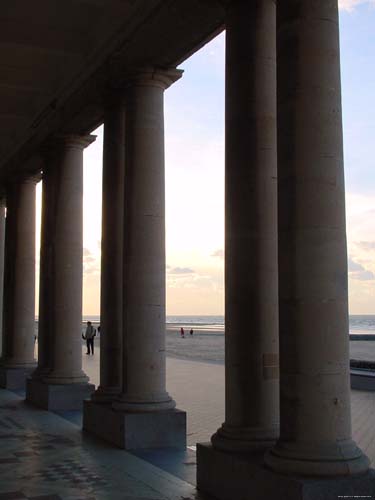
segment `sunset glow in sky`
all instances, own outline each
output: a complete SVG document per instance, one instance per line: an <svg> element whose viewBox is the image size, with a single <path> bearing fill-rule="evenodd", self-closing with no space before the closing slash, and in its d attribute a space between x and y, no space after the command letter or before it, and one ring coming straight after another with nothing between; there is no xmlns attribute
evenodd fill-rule
<svg viewBox="0 0 375 500"><path fill-rule="evenodd" d="M167 314L215 315L224 313L224 259L224 96L225 38L222 34L181 65L185 75L165 92L166 194L167 268ZM375 0L340 0L341 53L347 210L348 250L349 256L350 314L375 314L375 167L374 163L375 123L374 113L375 91ZM84 153L84 314L99 314L101 214L102 127L96 131L97 139ZM38 186L38 207L40 207L40 186Z"/></svg>

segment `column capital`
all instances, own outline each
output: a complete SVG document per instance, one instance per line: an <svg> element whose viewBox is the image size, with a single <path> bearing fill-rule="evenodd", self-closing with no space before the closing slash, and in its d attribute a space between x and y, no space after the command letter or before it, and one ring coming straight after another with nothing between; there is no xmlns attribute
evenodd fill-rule
<svg viewBox="0 0 375 500"><path fill-rule="evenodd" d="M4 184L0 189L0 198L4 197L3 196L3 189L6 193L12 186L14 186L31 183L29 184L37 184L42 178L42 171L35 172L37 173L26 175L28 176L20 176L14 177L8 180Z"/></svg>
<svg viewBox="0 0 375 500"><path fill-rule="evenodd" d="M125 90L133 86L154 86L165 90L182 77L183 71L175 68L166 69L149 66L136 68L125 74L122 87Z"/></svg>
<svg viewBox="0 0 375 500"><path fill-rule="evenodd" d="M55 148L57 150L61 148L61 147L69 149L76 149L80 150L84 149L96 140L96 135L89 134L85 135L73 134L57 134L52 137L43 144L41 151L43 155L49 155L54 152Z"/></svg>

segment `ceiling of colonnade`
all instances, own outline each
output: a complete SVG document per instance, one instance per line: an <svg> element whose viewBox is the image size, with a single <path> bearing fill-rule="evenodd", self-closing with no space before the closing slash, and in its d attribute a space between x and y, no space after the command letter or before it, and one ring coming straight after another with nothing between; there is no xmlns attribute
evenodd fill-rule
<svg viewBox="0 0 375 500"><path fill-rule="evenodd" d="M35 168L32 159L38 150L39 145L52 133L87 133L101 122L103 114L103 99L105 88L120 85L124 74L135 66L152 64L161 67L176 66L222 29L224 16L220 2L215 0L2 0L0 4L0 182L14 174Z"/></svg>

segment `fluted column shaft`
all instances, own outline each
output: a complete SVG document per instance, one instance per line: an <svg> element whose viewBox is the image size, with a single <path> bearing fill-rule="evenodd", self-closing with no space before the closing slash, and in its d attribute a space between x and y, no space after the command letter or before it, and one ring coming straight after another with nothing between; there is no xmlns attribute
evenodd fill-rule
<svg viewBox="0 0 375 500"><path fill-rule="evenodd" d="M3 366L12 368L25 367L31 367L35 364L34 353L35 299L35 211L36 179L27 179L14 182L8 186L6 195L7 209L5 245L5 258L3 316L3 343L2 362Z"/></svg>
<svg viewBox="0 0 375 500"><path fill-rule="evenodd" d="M46 276L45 290L49 287L48 307L43 307L45 325L53 328L53 338L50 342L50 371L44 380L49 383L60 384L86 382L87 378L82 370L81 330L82 326L82 268L83 238L83 150L94 140L94 136L61 136L50 146L51 150L44 180L44 186L50 203L45 209L53 219L48 221L45 230L51 233L45 237L50 247L50 251L44 254L45 261L42 266Z"/></svg>
<svg viewBox="0 0 375 500"><path fill-rule="evenodd" d="M120 393L122 380L122 356L123 276L123 245L124 189L125 147L125 118L123 97L114 92L108 100L104 123L103 166L102 240L101 253L101 302L100 361L100 385L93 396L96 401L106 401L111 400Z"/></svg>
<svg viewBox="0 0 375 500"><path fill-rule="evenodd" d="M150 70L138 74L129 84L126 95L126 116L125 199L124 222L124 262L123 371L123 393L116 407L124 410L149 411L172 408L176 405L166 391L165 356L165 190L164 167L164 118L163 97L164 89L180 76L179 70L161 72Z"/></svg>
<svg viewBox="0 0 375 500"><path fill-rule="evenodd" d="M346 475L367 470L368 462L351 438L347 269L340 71L338 0L300 0L291 2L278 2L277 36L278 52L278 173L280 331L281 383L281 433L279 443L266 458L268 465L279 472L295 474L322 475Z"/></svg>
<svg viewBox="0 0 375 500"><path fill-rule="evenodd" d="M238 1L229 3L226 20L226 104L225 213L225 307L226 333L225 338L226 400L225 423L212 438L213 446L226 450L241 450L257 448L272 444L278 437L279 390L278 355L277 207L276 98L276 8L273 0L259 0L252 2Z"/></svg>

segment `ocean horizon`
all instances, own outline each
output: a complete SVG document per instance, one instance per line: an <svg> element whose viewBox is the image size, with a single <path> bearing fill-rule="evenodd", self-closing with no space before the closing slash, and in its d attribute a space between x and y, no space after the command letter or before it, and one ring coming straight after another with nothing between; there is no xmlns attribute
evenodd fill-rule
<svg viewBox="0 0 375 500"><path fill-rule="evenodd" d="M225 324L223 315L168 315L166 319L166 354L171 357L181 359L219 364L224 364L225 356ZM375 315L350 315L350 340L364 340L375 341ZM100 315L84 315L82 319L82 332L84 332L86 322L91 321L96 328L100 323ZM38 334L38 323L36 317L35 330L36 339ZM100 335L98 335L96 343L100 347ZM251 333L251 323L249 322L247 327ZM181 335L181 327L184 327L184 336ZM372 346L366 346L366 352ZM354 344L350 342L351 348L354 348ZM189 334L193 329L193 335Z"/></svg>
<svg viewBox="0 0 375 500"><path fill-rule="evenodd" d="M224 335L225 320L224 315L166 315L166 323L169 328L174 326L178 327L185 326L188 328L197 327L200 331L203 327L208 334L210 331ZM375 335L375 314L368 314L364 315L349 315L349 332L353 335ZM100 324L100 315L83 315L82 319L82 323L89 321L96 325ZM38 322L38 318L36 315L36 323Z"/></svg>
<svg viewBox="0 0 375 500"><path fill-rule="evenodd" d="M168 326L178 325L179 326L209 326L208 330L212 329L216 326L224 333L224 328L225 322L224 315L166 315L166 322ZM349 315L349 330L351 334L375 334L375 314L369 314L365 315ZM94 323L100 323L100 315L83 315L83 322L91 321Z"/></svg>

